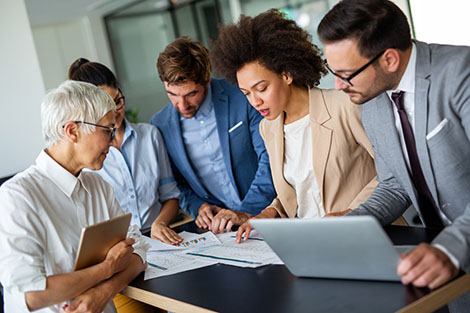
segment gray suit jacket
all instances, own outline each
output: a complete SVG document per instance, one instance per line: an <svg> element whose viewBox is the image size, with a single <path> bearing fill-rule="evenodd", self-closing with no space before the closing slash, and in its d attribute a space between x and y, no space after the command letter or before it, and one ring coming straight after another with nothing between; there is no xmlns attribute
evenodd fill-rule
<svg viewBox="0 0 470 313"><path fill-rule="evenodd" d="M426 181L435 201L453 224L444 229L433 242L443 246L458 259L463 270L470 273L470 88L470 47L465 47L427 44L416 41L417 54L415 92L415 136L419 158ZM359 206L351 215L366 214L374 215L383 224L389 224L397 218L412 204L420 210L405 161L396 128L391 102L385 92L380 95L363 105L362 116L364 127L373 147L379 184L368 200Z"/></svg>

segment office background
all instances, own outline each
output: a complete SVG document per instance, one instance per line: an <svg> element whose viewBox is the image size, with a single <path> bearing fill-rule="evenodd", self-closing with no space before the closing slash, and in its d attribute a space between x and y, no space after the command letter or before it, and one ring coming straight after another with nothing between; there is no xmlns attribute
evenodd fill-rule
<svg viewBox="0 0 470 313"><path fill-rule="evenodd" d="M0 53L0 178L8 176L23 170L34 162L35 158L44 145L41 134L40 107L41 100L46 91L57 86L65 79L68 66L78 57L83 57L106 64L116 72L126 98L126 107L135 113L139 121L147 122L150 117L168 103L163 85L158 78L155 66L157 56L167 44L179 35L188 35L210 47L210 40L217 36L217 24L235 22L241 13L252 16L271 8L280 8L311 33L315 43L319 45L315 30L322 17L338 0L80 0L0 0L0 39L2 43ZM466 33L470 26L470 21L466 16L470 9L469 1L453 0L395 0L412 22L415 39L430 42L470 45L470 36ZM332 76L325 76L320 87L329 88L333 86Z"/></svg>

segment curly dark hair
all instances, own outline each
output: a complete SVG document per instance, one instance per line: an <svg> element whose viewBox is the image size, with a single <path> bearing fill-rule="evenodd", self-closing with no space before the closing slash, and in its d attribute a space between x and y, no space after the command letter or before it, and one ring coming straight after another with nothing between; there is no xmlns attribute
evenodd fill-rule
<svg viewBox="0 0 470 313"><path fill-rule="evenodd" d="M323 75L327 73L321 57L321 52L317 46L311 43L311 36L293 21L288 19L278 9L271 9L253 18L241 15L239 22L231 25L221 26L219 37L213 44L210 54L211 62L215 69L231 83L237 83L236 72L246 64L251 62L257 61L266 68L277 74L288 73L293 77L293 84L302 87L312 87L317 85Z"/></svg>

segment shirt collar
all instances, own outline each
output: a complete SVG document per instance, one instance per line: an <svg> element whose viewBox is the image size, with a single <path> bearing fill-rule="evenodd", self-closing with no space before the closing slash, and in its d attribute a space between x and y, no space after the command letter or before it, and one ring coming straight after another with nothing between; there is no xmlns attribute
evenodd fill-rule
<svg viewBox="0 0 470 313"><path fill-rule="evenodd" d="M203 102L196 114L193 118L197 120L206 119L204 118L208 117L213 108L212 95L211 84L209 84L206 97ZM180 121L185 120L185 118L181 116L180 117Z"/></svg>
<svg viewBox="0 0 470 313"><path fill-rule="evenodd" d="M402 91L409 93L414 93L415 91L415 78L416 60L416 58L417 60L415 43L413 42L412 44L412 48L410 57L405 71L396 90L391 90L387 91L388 95L391 96L391 94L395 92Z"/></svg>
<svg viewBox="0 0 470 313"><path fill-rule="evenodd" d="M64 168L43 150L42 150L36 160L36 164L41 171L51 180L70 198L79 183L79 178L85 190L86 190L82 180L80 179L83 171L80 174L78 178L73 175Z"/></svg>
<svg viewBox="0 0 470 313"><path fill-rule="evenodd" d="M123 144L125 142L127 138L133 135L133 136L137 137L137 133L133 124L129 122L125 119L123 119L123 122L125 126L125 131L123 140Z"/></svg>

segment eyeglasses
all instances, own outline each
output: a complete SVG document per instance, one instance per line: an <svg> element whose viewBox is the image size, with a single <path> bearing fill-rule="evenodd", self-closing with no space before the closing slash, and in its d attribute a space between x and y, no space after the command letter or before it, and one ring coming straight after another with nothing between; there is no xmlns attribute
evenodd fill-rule
<svg viewBox="0 0 470 313"><path fill-rule="evenodd" d="M384 54L385 50L383 51L373 58L367 63L356 71L347 77L344 77L337 73L329 67L325 58L324 63L326 67L330 72L330 73L339 78L339 79L350 87L353 87L353 83L352 85L351 80L363 71L369 66L373 63Z"/></svg>
<svg viewBox="0 0 470 313"><path fill-rule="evenodd" d="M120 110L124 107L125 103L125 98L122 94L121 90L119 89L118 88L119 94L120 96L118 98L114 99L114 101L116 105L116 111Z"/></svg>
<svg viewBox="0 0 470 313"><path fill-rule="evenodd" d="M105 126L97 124L87 122L83 121L72 121L75 123L80 123L90 125L107 129L109 133L110 137L109 141L110 140L111 141L113 140L115 136L116 128ZM65 127L65 124L64 126L61 127Z"/></svg>

